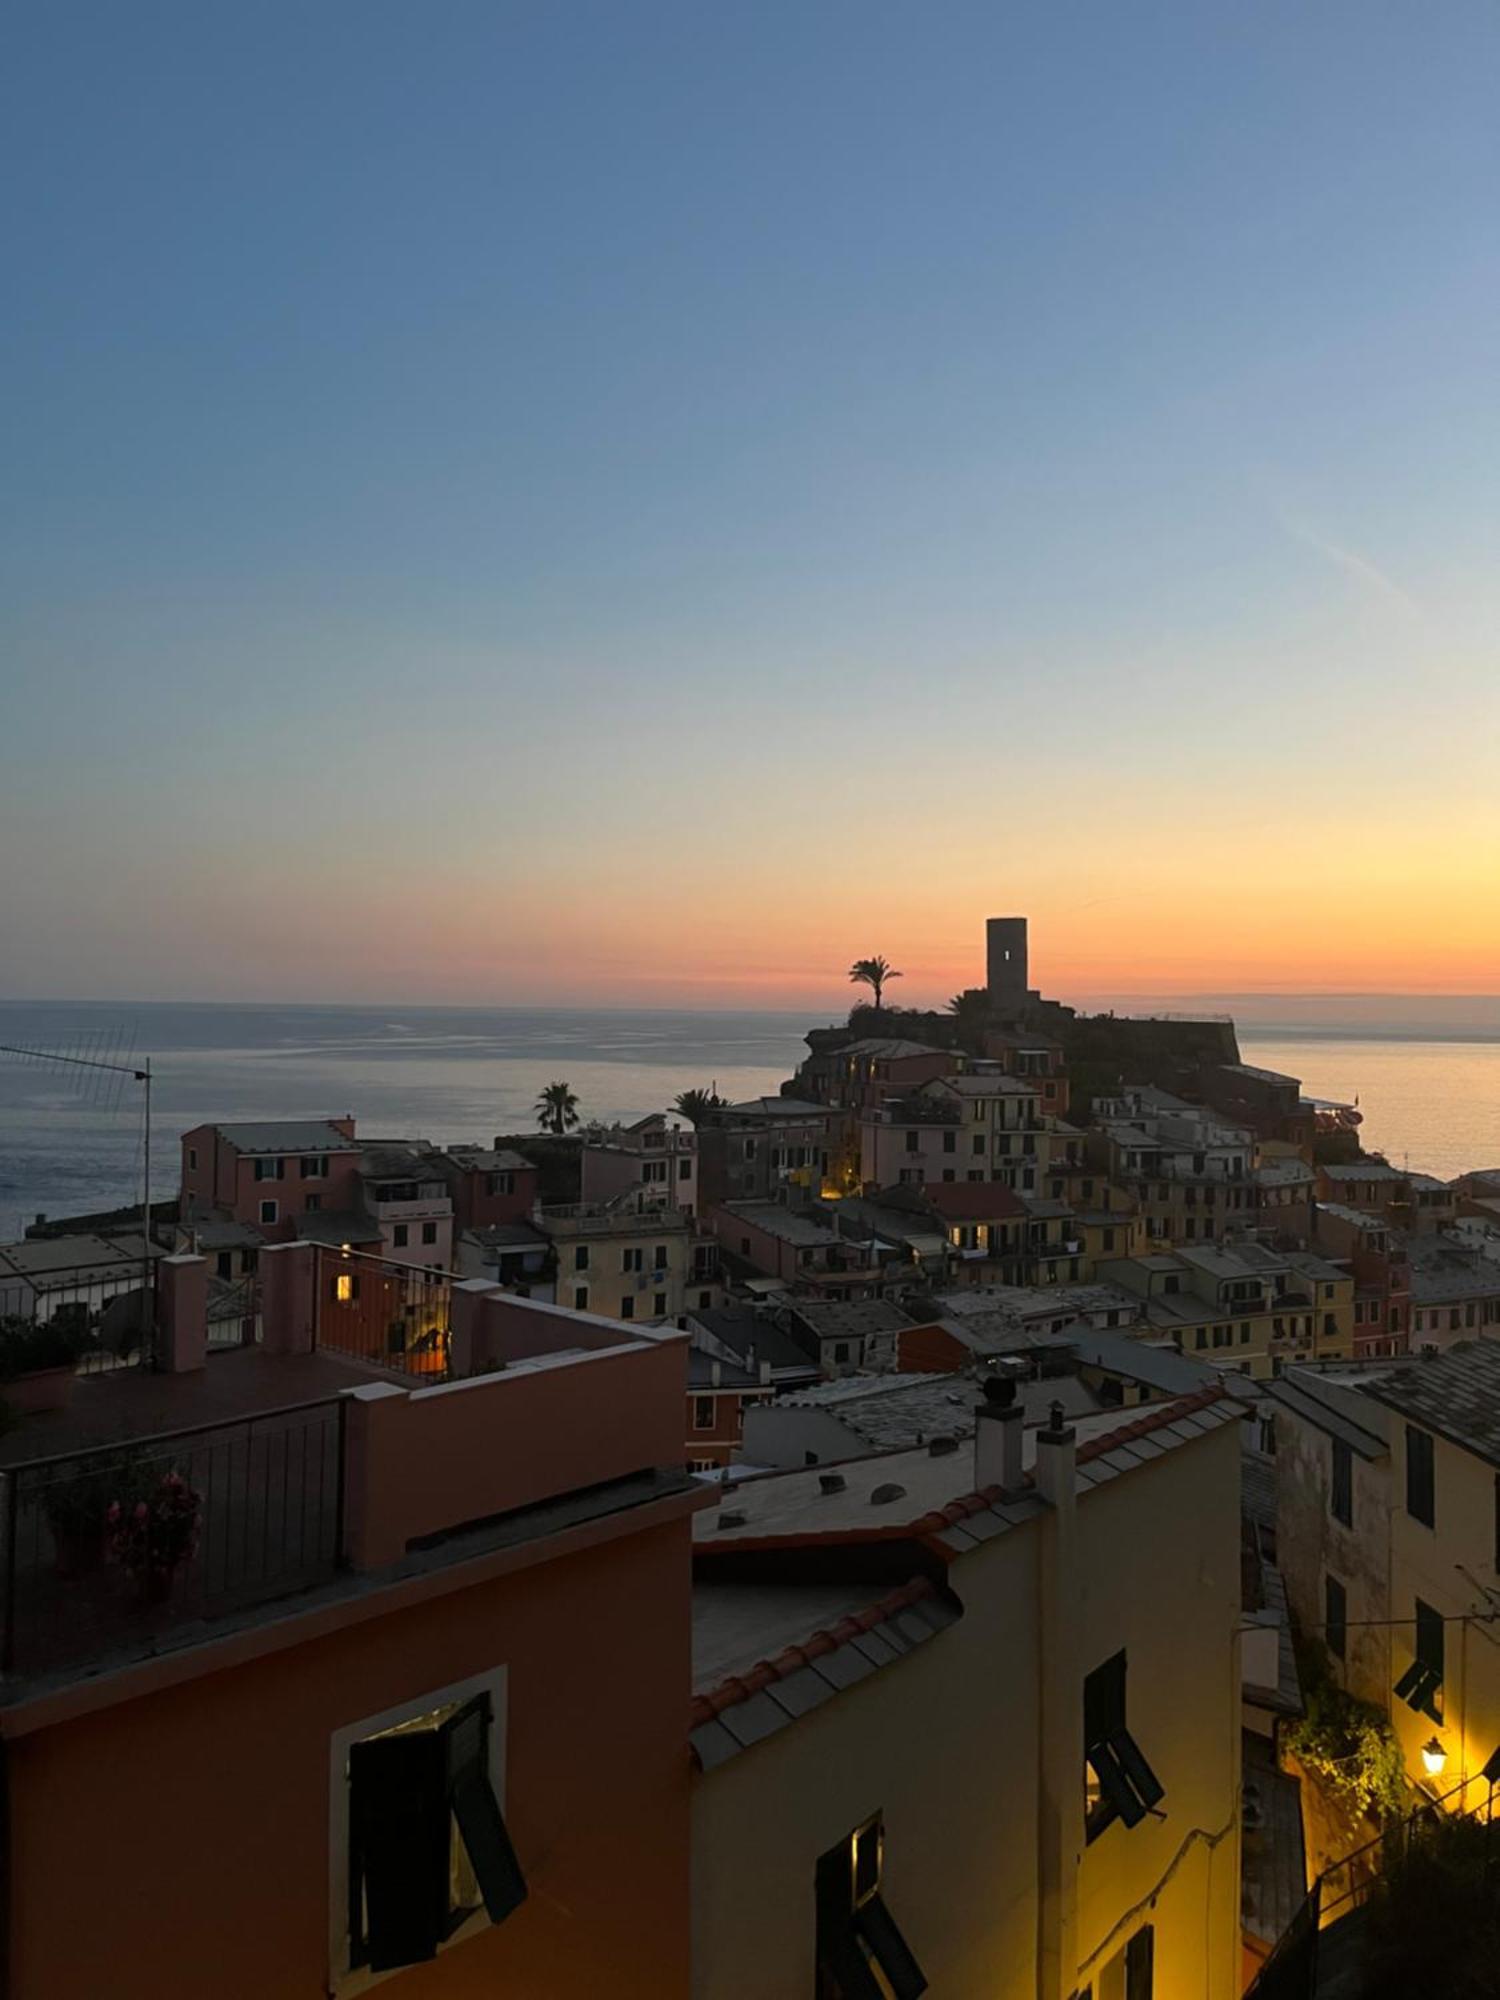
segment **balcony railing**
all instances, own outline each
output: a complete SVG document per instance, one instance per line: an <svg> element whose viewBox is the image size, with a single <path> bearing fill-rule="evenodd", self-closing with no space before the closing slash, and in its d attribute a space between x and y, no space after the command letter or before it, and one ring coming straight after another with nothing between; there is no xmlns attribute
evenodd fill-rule
<svg viewBox="0 0 1500 2000"><path fill-rule="evenodd" d="M315 1266L316 1345L372 1366L437 1382L449 1379L452 1274L353 1251L318 1247Z"/></svg>
<svg viewBox="0 0 1500 2000"><path fill-rule="evenodd" d="M332 1398L249 1417L19 1464L0 1472L0 1664L6 1674L33 1676L118 1653L156 1651L174 1629L303 1591L333 1576L342 1544L342 1403Z"/></svg>

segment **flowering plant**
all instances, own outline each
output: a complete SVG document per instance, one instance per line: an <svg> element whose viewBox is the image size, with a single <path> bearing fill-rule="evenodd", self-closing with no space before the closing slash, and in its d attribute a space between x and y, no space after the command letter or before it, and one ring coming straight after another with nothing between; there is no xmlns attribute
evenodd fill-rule
<svg viewBox="0 0 1500 2000"><path fill-rule="evenodd" d="M106 1512L107 1551L136 1581L169 1579L180 1565L191 1557L197 1545L202 1497L176 1470L168 1471L153 1488L110 1502Z"/></svg>

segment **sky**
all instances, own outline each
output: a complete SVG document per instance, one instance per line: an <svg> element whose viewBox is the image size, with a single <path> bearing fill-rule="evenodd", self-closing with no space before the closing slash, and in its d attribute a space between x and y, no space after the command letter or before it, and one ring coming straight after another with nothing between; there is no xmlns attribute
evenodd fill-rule
<svg viewBox="0 0 1500 2000"><path fill-rule="evenodd" d="M572 4L22 2L10 15L0 94L0 995L735 1006L836 998L852 957L885 952L915 1001L979 980L984 916L1028 912L1036 977L1048 992L1500 992L1500 202L1500 13L1490 0L1181 0Z"/></svg>

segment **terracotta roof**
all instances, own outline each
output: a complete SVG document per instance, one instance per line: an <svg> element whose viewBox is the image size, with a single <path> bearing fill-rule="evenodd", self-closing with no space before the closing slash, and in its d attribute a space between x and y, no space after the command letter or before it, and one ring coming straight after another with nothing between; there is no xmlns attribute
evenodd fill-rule
<svg viewBox="0 0 1500 2000"><path fill-rule="evenodd" d="M1148 1435L1213 1404L1227 1399L1227 1393L1220 1385L1209 1385L1190 1396L1155 1408L1145 1416L1112 1432L1085 1441L1077 1450L1076 1459L1080 1464L1101 1456L1118 1446Z"/></svg>
<svg viewBox="0 0 1500 2000"><path fill-rule="evenodd" d="M963 1610L956 1597L926 1576L918 1576L861 1610L850 1613L691 1699L689 1713L690 1740L700 1768L709 1769L795 1719L850 1684L958 1620ZM1046 1509L1028 1476L1026 1491L1008 1496L997 1486L962 1496L902 1523L815 1533L748 1537L732 1544L739 1552L798 1546L918 1539L944 1561ZM1189 1397L1158 1406L1134 1422L1086 1441L1077 1451L1078 1463L1093 1462L1154 1433L1177 1424L1179 1441L1212 1426L1192 1422L1199 1412L1234 1402L1223 1388L1214 1384ZM1125 1468L1101 1467L1080 1489ZM991 1517L981 1530L970 1534L963 1525L982 1516Z"/></svg>
<svg viewBox="0 0 1500 2000"><path fill-rule="evenodd" d="M1018 1196L1001 1182L971 1183L926 1183L923 1191L931 1204L947 1220L952 1222L977 1221L1024 1216L1029 1212Z"/></svg>

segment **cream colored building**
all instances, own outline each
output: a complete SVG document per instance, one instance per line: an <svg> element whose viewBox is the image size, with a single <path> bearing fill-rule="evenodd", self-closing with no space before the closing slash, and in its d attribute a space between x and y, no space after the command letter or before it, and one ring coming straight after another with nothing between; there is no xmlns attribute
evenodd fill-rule
<svg viewBox="0 0 1500 2000"><path fill-rule="evenodd" d="M689 1308L710 1308L722 1300L717 1245L701 1235L691 1215L677 1208L653 1206L648 1197L634 1194L614 1203L583 1203L537 1210L532 1225L550 1240L556 1260L555 1297L560 1305L614 1319L655 1321L675 1319Z"/></svg>
<svg viewBox="0 0 1500 2000"><path fill-rule="evenodd" d="M1278 1488L1277 1539L1293 1611L1304 1628L1322 1633L1336 1675L1351 1691L1390 1713L1412 1783L1473 1810L1488 1798L1487 1765L1500 1776L1500 1678L1500 1343L1480 1339L1403 1365L1386 1363L1323 1378L1298 1370L1267 1389L1276 1409Z"/></svg>
<svg viewBox="0 0 1500 2000"><path fill-rule="evenodd" d="M700 1519L695 1551L694 1991L705 2000L777 2000L822 1992L855 1953L866 1971L848 1992L926 1993L941 2000L1229 2000L1239 1992L1239 1406L1215 1386L1174 1404L1025 1433L1019 1409L982 1411L972 1447L908 1451L744 1481Z"/></svg>

